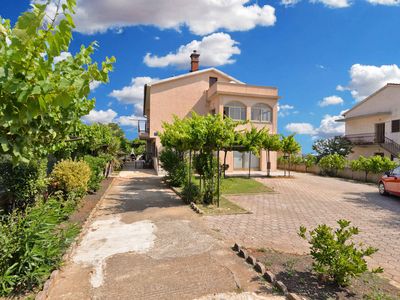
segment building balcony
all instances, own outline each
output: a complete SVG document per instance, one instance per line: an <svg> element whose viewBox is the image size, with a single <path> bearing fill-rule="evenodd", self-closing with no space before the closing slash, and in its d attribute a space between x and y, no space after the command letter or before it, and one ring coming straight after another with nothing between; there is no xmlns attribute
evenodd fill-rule
<svg viewBox="0 0 400 300"><path fill-rule="evenodd" d="M345 138L355 145L369 145L376 144L377 142L376 138L377 138L376 134L374 133L366 133L362 134L353 134L345 135Z"/></svg>
<svg viewBox="0 0 400 300"><path fill-rule="evenodd" d="M149 138L149 122L146 120L138 120L138 134L140 139L145 139Z"/></svg>
<svg viewBox="0 0 400 300"><path fill-rule="evenodd" d="M266 87L249 85L236 83L220 82L216 82L208 89L207 93L207 97L208 101L211 101L213 97L220 94L229 95L239 95L256 97L277 99L279 97L277 93L277 89L273 87Z"/></svg>

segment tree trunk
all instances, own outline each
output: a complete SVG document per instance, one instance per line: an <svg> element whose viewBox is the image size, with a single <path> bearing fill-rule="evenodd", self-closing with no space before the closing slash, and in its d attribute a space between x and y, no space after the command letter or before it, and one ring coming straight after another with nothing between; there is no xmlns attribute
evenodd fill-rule
<svg viewBox="0 0 400 300"><path fill-rule="evenodd" d="M270 155L270 151L268 148L267 153L267 176L270 177L271 167Z"/></svg>
<svg viewBox="0 0 400 300"><path fill-rule="evenodd" d="M249 152L249 165L248 174L248 178L250 178L251 174L251 152Z"/></svg>
<svg viewBox="0 0 400 300"><path fill-rule="evenodd" d="M218 167L217 184L217 207L220 207L220 172L221 174L220 169L220 160L219 162L220 156L219 156L220 154L219 149L217 149L217 155Z"/></svg>
<svg viewBox="0 0 400 300"><path fill-rule="evenodd" d="M191 174L192 176L191 172L192 168L191 170L192 162L192 150L189 150L189 169L188 171L189 175L188 173L189 179L188 177L189 189L189 201L192 201L192 197L191 192L192 191L191 186L192 181Z"/></svg>
<svg viewBox="0 0 400 300"><path fill-rule="evenodd" d="M224 153L224 164L223 168L224 166L223 173L223 178L226 178L226 164L227 152L228 152L225 148Z"/></svg>
<svg viewBox="0 0 400 300"><path fill-rule="evenodd" d="M292 176L291 175L291 155L289 155L288 168L288 177Z"/></svg>

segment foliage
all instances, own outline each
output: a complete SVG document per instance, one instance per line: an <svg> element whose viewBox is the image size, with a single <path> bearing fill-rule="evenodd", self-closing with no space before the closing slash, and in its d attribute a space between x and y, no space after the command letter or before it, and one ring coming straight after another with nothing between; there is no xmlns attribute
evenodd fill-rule
<svg viewBox="0 0 400 300"><path fill-rule="evenodd" d="M0 296L5 296L15 293L23 292L25 290L41 284L47 279L51 272L59 266L62 260L62 256L63 252L70 243L77 232L77 228L73 226L59 226L73 210L76 204L73 198L63 202L55 197L51 197L46 201L40 200L35 205L27 207L24 213L16 210L9 215L2 216L0 220Z"/></svg>
<svg viewBox="0 0 400 300"><path fill-rule="evenodd" d="M183 200L187 203L193 202L198 203L200 203L202 199L202 194L198 185L194 183L187 183L189 182L185 183L183 188L181 192L181 196Z"/></svg>
<svg viewBox="0 0 400 300"><path fill-rule="evenodd" d="M95 81L108 82L108 74L112 69L115 58L107 58L100 66L92 61L91 56L98 44L93 43L87 47L82 46L76 54L59 61L59 56L68 50L72 36L74 24L71 16L74 12L75 0L66 0L63 4L59 3L54 17L50 21L46 11L46 4L33 3L31 9L20 16L13 28L9 20L0 19L0 155L9 154L15 162L25 161L35 157L43 157L54 150L55 144L68 139L70 131L77 122L93 108L95 99L86 99L90 92L90 83Z"/></svg>
<svg viewBox="0 0 400 300"><path fill-rule="evenodd" d="M303 157L303 162L306 168L306 171L311 167L316 164L317 160L316 156L311 154L307 154L307 155Z"/></svg>
<svg viewBox="0 0 400 300"><path fill-rule="evenodd" d="M349 284L351 279L360 275L368 270L367 263L364 257L370 256L378 251L378 249L370 247L363 249L357 249L354 243L349 241L353 236L359 233L358 227L350 227L350 221L344 220L338 220L339 228L335 230L325 224L320 225L309 233L310 237L306 238L307 229L301 225L298 235L310 243L310 253L314 260L313 265L314 271L320 274L326 275L333 279L337 284L345 286ZM377 268L372 272L382 272L382 268Z"/></svg>
<svg viewBox="0 0 400 300"><path fill-rule="evenodd" d="M392 170L393 169L398 165L387 157L383 157L378 155L376 156L372 156L367 158L363 156L361 156L356 160L354 160L350 162L350 166L353 171L364 171L365 173L365 181L367 181L369 172L370 173L377 174Z"/></svg>
<svg viewBox="0 0 400 300"><path fill-rule="evenodd" d="M135 138L131 143L131 147L133 150L133 152L137 157L142 155L145 153L146 149L146 141Z"/></svg>
<svg viewBox="0 0 400 300"><path fill-rule="evenodd" d="M317 157L318 161L323 157L328 155L337 154L338 154L345 157L352 153L352 147L353 147L350 141L345 138L341 136L334 136L336 137L325 139L320 139L315 141L312 147L313 150L317 152Z"/></svg>
<svg viewBox="0 0 400 300"><path fill-rule="evenodd" d="M160 154L160 160L161 166L167 173L166 179L171 186L179 187L185 182L186 178L186 165L182 154L178 153L177 151L170 148L164 148Z"/></svg>
<svg viewBox="0 0 400 300"><path fill-rule="evenodd" d="M96 191L99 189L101 181L104 179L105 168L106 168L108 160L108 157L104 156L94 157L95 156L86 155L83 159L88 165L90 168L91 173L89 182L88 183L88 189L91 191Z"/></svg>
<svg viewBox="0 0 400 300"><path fill-rule="evenodd" d="M262 148L263 148L268 151L267 152L267 176L269 176L271 167L270 164L270 152L273 151L277 151L281 150L282 146L280 136L275 134L270 134L266 133L262 142Z"/></svg>
<svg viewBox="0 0 400 300"><path fill-rule="evenodd" d="M328 175L331 176L336 176L339 170L343 170L344 169L346 165L346 158L338 154L331 154L326 156L322 157L318 163L323 173Z"/></svg>
<svg viewBox="0 0 400 300"><path fill-rule="evenodd" d="M300 152L301 151L301 147L299 143L295 140L294 135L295 134L293 134L286 137L282 137L281 144L281 151L285 154L283 155L287 155L289 160L289 175L290 177L291 161L291 156ZM285 170L285 176L286 174L286 168Z"/></svg>
<svg viewBox="0 0 400 300"><path fill-rule="evenodd" d="M62 160L55 165L53 170L50 175L50 180L53 186L58 190L60 190L67 194L74 193L79 195L83 195L88 189L88 184L91 177L91 171L89 166L86 162L82 161L76 161L69 159L67 160Z"/></svg>
<svg viewBox="0 0 400 300"><path fill-rule="evenodd" d="M10 202L10 209L19 208L23 209L26 205L34 203L37 197L41 195L46 189L47 184L46 175L46 160L32 161L29 163L21 163L17 165L13 165L12 161L7 158L3 158L0 162L0 184L4 189Z"/></svg>

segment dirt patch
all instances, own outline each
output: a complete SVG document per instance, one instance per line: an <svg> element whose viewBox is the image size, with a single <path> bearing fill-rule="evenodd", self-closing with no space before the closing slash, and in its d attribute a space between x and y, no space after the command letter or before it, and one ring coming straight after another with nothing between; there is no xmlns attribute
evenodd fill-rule
<svg viewBox="0 0 400 300"><path fill-rule="evenodd" d="M298 255L278 252L270 249L260 249L248 249L249 254L254 256L256 259L265 264L266 268L275 274L277 280L284 282L290 292L294 292L309 299L369 299L373 300L377 299L388 300L400 299L400 290L390 284L388 280L371 273L365 273L360 277L352 280L352 284L344 289L333 283L321 280L316 274L312 272L312 257L308 255Z"/></svg>
<svg viewBox="0 0 400 300"><path fill-rule="evenodd" d="M95 206L102 197L111 183L113 179L109 177L109 178L104 179L101 183L100 187L97 192L91 194L87 194L80 202L79 208L70 216L69 220L71 223L75 223L81 226L86 220Z"/></svg>

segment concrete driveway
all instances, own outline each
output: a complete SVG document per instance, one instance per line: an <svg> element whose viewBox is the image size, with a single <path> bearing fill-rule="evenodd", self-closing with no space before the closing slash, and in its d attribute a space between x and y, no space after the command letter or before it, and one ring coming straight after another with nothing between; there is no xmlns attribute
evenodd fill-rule
<svg viewBox="0 0 400 300"><path fill-rule="evenodd" d="M90 222L71 258L56 277L49 290L48 299L193 299L203 297L202 299L284 299L277 296L268 296L268 288L254 280L257 274L229 249L230 245L221 240L219 234L206 226L201 218L192 211L170 190L161 183L161 179L148 172L130 171L129 166L115 180L100 203L94 217ZM267 297L257 296L252 292L263 292ZM232 293L224 296L213 296L221 293ZM247 291L238 297L238 291Z"/></svg>
<svg viewBox="0 0 400 300"><path fill-rule="evenodd" d="M335 226L338 219L348 219L361 230L358 241L379 248L378 252L372 257L371 266L381 266L385 269L384 276L397 282L397 286L400 281L400 198L380 196L375 186L334 178L322 177L309 174L293 173L296 178L260 178L259 181L274 189L277 193L240 196L230 196L229 198L253 214L231 215L205 218L210 227L220 231L227 240L238 241L246 246L255 247L270 247L275 249L292 253L305 253L308 249L308 244L296 235L300 225L304 225L309 229L323 223Z"/></svg>

